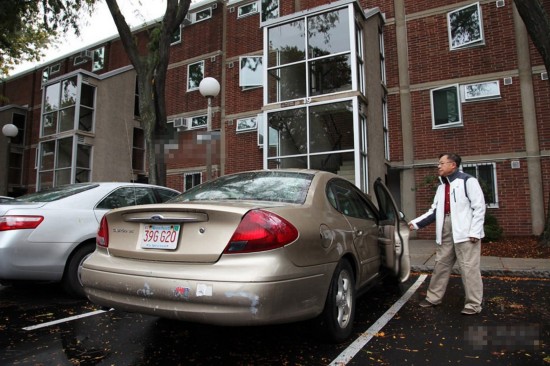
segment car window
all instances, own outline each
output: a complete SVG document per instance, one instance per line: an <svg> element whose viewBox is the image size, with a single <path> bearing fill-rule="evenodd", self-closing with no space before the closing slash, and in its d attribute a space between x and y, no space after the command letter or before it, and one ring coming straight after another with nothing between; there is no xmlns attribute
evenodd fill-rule
<svg viewBox="0 0 550 366"><path fill-rule="evenodd" d="M180 193L171 190L158 188L153 189L157 197L157 202L165 202L170 199L178 195Z"/></svg>
<svg viewBox="0 0 550 366"><path fill-rule="evenodd" d="M97 205L97 208L102 209L110 209L128 206L157 203L156 202L152 189L144 187L121 187L112 192Z"/></svg>
<svg viewBox="0 0 550 366"><path fill-rule="evenodd" d="M172 202L183 202L201 200L249 200L270 201L301 204L304 203L312 181L314 174L294 172L261 171L259 172L249 172L230 175L226 176L204 183L189 190L169 201Z"/></svg>
<svg viewBox="0 0 550 366"><path fill-rule="evenodd" d="M374 212L367 202L367 198L361 195L359 191L352 185L348 182L341 180L332 180L327 187L327 198L332 205L340 212L347 216L364 219L376 219L376 216Z"/></svg>
<svg viewBox="0 0 550 366"><path fill-rule="evenodd" d="M65 198L88 190L95 188L99 186L98 184L72 184L70 185L64 185L56 187L50 188L37 192L24 195L17 198L13 203L20 202L50 202Z"/></svg>

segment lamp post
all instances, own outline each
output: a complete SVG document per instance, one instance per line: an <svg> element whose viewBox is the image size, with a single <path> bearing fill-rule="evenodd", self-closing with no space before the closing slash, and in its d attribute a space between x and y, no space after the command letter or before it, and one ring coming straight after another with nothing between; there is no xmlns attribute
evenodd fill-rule
<svg viewBox="0 0 550 366"><path fill-rule="evenodd" d="M18 127L13 124L7 124L2 127L2 134L7 137L7 144L5 164L5 184L3 188L4 190L1 194L7 195L8 193L9 174L8 173L9 168L10 158L11 139L17 136L18 132Z"/></svg>
<svg viewBox="0 0 550 366"><path fill-rule="evenodd" d="M211 180L212 176L212 161L211 150L212 138L211 134L212 126L212 99L217 96L220 90L220 86L219 82L215 79L211 77L206 77L200 82L199 86L199 90L201 94L208 99L207 120L207 133L205 137L206 139L206 165L207 173L206 177L207 181Z"/></svg>

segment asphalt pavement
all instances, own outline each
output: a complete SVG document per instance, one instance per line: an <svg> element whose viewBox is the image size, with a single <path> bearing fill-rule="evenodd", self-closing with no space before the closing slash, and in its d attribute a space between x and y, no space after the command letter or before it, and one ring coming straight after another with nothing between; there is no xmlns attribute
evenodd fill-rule
<svg viewBox="0 0 550 366"><path fill-rule="evenodd" d="M481 271L483 276L505 276L516 277L539 278L550 278L550 259L514 258L483 256L481 258ZM415 272L432 272L435 262L435 255L436 245L434 240L422 240L414 239L409 241L409 249L411 261L411 269ZM453 273L459 274L460 272L457 264L453 269Z"/></svg>

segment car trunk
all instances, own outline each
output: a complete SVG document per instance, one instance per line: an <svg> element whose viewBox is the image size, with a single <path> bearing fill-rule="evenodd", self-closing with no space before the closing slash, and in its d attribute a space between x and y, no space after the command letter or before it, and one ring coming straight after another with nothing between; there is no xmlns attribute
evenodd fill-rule
<svg viewBox="0 0 550 366"><path fill-rule="evenodd" d="M239 202L223 204L196 203L151 205L114 210L107 214L109 242L108 248L110 256L152 261L209 263L216 262L223 252L243 217L250 209L263 207L259 203ZM159 238L163 235L169 238L163 242ZM147 240L156 234L158 240Z"/></svg>

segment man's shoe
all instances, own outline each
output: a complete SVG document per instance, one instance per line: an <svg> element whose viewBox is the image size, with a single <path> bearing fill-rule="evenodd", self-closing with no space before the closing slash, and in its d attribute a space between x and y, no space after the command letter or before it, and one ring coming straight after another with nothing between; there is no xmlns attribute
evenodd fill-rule
<svg viewBox="0 0 550 366"><path fill-rule="evenodd" d="M464 308L461 312L461 314L466 315L474 315L478 314L478 312L472 309L468 308Z"/></svg>
<svg viewBox="0 0 550 366"><path fill-rule="evenodd" d="M421 301L420 300L419 306L425 308L430 307L434 307L438 305L436 304L434 304L429 301L425 299Z"/></svg>

